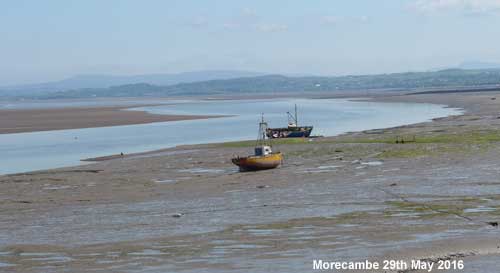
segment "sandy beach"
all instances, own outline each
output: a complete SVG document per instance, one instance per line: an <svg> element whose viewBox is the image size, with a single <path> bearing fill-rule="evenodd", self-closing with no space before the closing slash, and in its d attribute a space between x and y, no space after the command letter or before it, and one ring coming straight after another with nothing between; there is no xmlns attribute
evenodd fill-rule
<svg viewBox="0 0 500 273"><path fill-rule="evenodd" d="M172 121L212 118L219 116L172 115L163 115L153 114L143 111L126 111L132 106L115 106L111 107L82 107L64 108L42 109L18 109L12 110L8 109L0 110L0 134L18 133L27 132L58 130L68 129L89 128L150 123ZM155 105L134 105L133 107L153 106Z"/></svg>
<svg viewBox="0 0 500 273"><path fill-rule="evenodd" d="M431 261L463 260L466 269L431 272L496 272L500 251L500 180L500 98L500 92L474 93L376 96L377 101L421 102L442 104L465 109L465 114L401 127L350 133L335 137L276 142L274 146L286 155L282 168L262 172L240 173L230 161L231 156L249 154L254 141L186 146L140 154L115 157L88 165L20 174L0 176L0 272L312 272L314 259L342 262L391 259ZM106 107L101 115L132 115L129 119L138 121L170 118ZM404 267L376 272L425 272Z"/></svg>

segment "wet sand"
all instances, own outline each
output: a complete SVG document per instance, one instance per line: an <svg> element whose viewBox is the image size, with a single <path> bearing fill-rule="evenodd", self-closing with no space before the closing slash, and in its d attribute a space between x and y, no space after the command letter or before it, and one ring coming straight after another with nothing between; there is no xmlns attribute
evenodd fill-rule
<svg viewBox="0 0 500 273"><path fill-rule="evenodd" d="M313 259L332 261L381 261L385 259L464 260L465 270L431 272L495 272L500 254L500 231L497 225L500 220L500 101L500 93L434 94L403 96L377 97L380 101L401 101L441 103L466 109L466 114L403 127L350 133L336 137L319 138L301 143L274 145L285 154L285 165L275 170L251 173L239 173L229 160L234 155L244 155L251 152L253 142L230 143L188 146L114 158L89 165L23 174L0 176L0 272L294 272L312 272ZM411 272L407 270L386 270L386 272ZM406 144L396 144L396 139L404 139Z"/></svg>
<svg viewBox="0 0 500 273"><path fill-rule="evenodd" d="M0 134L17 133L56 130L86 128L103 127L110 126L140 124L159 122L200 119L211 118L220 116L171 115L165 115L153 114L143 111L125 111L131 106L116 106L112 107L80 107L70 108L36 109L0 110ZM131 107L153 106L155 105L135 105Z"/></svg>

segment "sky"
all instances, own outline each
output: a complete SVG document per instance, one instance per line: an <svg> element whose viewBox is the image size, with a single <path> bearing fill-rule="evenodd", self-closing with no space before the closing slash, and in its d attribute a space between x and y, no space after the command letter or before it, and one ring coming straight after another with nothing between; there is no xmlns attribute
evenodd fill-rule
<svg viewBox="0 0 500 273"><path fill-rule="evenodd" d="M230 0L82 0L0 0L0 86L58 80L80 74L105 74L122 75L179 72L201 70L243 70L274 73L326 75L369 74L428 70L455 66L464 61L500 62L500 0L259 0L246 1Z"/></svg>

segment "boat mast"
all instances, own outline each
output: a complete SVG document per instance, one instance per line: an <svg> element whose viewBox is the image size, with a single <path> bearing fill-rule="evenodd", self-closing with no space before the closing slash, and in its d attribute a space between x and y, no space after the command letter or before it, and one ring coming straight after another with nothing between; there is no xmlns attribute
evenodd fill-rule
<svg viewBox="0 0 500 273"><path fill-rule="evenodd" d="M295 103L295 109L294 113L287 112L288 118L288 123L289 127L297 127L298 125L297 109L297 105Z"/></svg>
<svg viewBox="0 0 500 273"><path fill-rule="evenodd" d="M295 104L295 122L296 126L298 126L298 122L297 109L297 104Z"/></svg>
<svg viewBox="0 0 500 273"><path fill-rule="evenodd" d="M266 133L268 126L267 121L266 123L264 119L264 115L262 112L261 121L259 124L259 131L256 146L263 146L263 145L267 146L271 146L271 142L266 139Z"/></svg>

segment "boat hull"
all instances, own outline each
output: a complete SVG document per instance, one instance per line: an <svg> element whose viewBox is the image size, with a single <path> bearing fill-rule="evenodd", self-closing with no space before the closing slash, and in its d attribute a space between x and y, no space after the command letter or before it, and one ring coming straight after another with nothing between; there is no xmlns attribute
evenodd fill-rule
<svg viewBox="0 0 500 273"><path fill-rule="evenodd" d="M233 164L237 165L241 171L255 171L271 169L278 167L282 163L283 157L281 153L275 153L263 156L259 156L237 157L232 159Z"/></svg>
<svg viewBox="0 0 500 273"><path fill-rule="evenodd" d="M266 133L267 137L272 138L296 138L309 137L314 127L310 126L301 126L299 127L277 128L267 128Z"/></svg>

